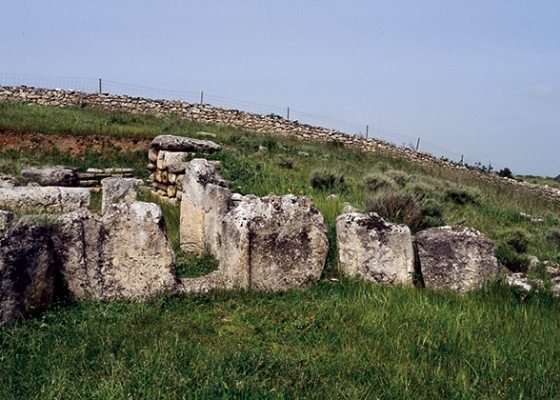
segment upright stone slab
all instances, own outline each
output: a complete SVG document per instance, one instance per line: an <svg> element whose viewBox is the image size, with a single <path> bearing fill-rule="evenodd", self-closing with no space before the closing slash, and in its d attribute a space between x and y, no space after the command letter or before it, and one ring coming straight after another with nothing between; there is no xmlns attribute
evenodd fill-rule
<svg viewBox="0 0 560 400"><path fill-rule="evenodd" d="M416 241L420 266L425 286L429 288L449 290L457 290L463 292L481 287L487 281L496 279L499 273L499 266L495 256L492 241L484 234L475 229L461 226L444 226L446 227L431 228L417 233Z"/></svg>
<svg viewBox="0 0 560 400"><path fill-rule="evenodd" d="M48 220L41 216L35 220L28 218L19 220L15 226L0 237L0 325L11 322L19 316L25 316L34 312L43 310L48 307L55 293L55 278L57 261L54 255L53 246L49 236L50 226Z"/></svg>
<svg viewBox="0 0 560 400"><path fill-rule="evenodd" d="M45 187L35 187L27 186L23 187L3 188L0 192L0 208L16 209L25 211L34 210L53 212L70 212L83 207L88 207L90 203L90 193L88 189L83 188Z"/></svg>
<svg viewBox="0 0 560 400"><path fill-rule="evenodd" d="M71 295L77 298L94 298L104 300L119 298L141 299L156 296L176 289L175 260L166 232L166 227L160 207L152 203L135 202L110 205L102 218L83 210L62 216L60 220L62 225L56 240L62 267L62 272L68 283L68 289Z"/></svg>
<svg viewBox="0 0 560 400"><path fill-rule="evenodd" d="M56 166L52 167L47 167L39 168L33 167L21 170L21 176L28 180L36 182L43 186L64 186L66 187L77 186L78 183L76 171L74 169L62 166Z"/></svg>
<svg viewBox="0 0 560 400"><path fill-rule="evenodd" d="M253 196L245 196L238 206L231 210L223 219L221 258L218 269L225 288L239 287L248 289L273 291L299 287L320 277L325 264L329 246L326 226L323 216L315 209L312 199L295 195L277 196L272 195L261 198Z"/></svg>
<svg viewBox="0 0 560 400"><path fill-rule="evenodd" d="M193 159L189 163L181 183L182 192L180 226L180 239L182 251L193 254L210 254L220 258L220 250L222 239L222 220L229 210L231 199L231 192L226 181L222 178L213 165L204 159Z"/></svg>
<svg viewBox="0 0 560 400"><path fill-rule="evenodd" d="M411 232L407 226L387 223L376 213L361 214L353 212L341 215L337 218L336 225L339 263L344 273L350 276L359 276L367 280L383 284L412 284L414 268L414 257Z"/></svg>
<svg viewBox="0 0 560 400"><path fill-rule="evenodd" d="M138 192L138 180L133 178L105 178L102 182L102 207L101 212L103 215L111 204L126 203L130 203L136 201Z"/></svg>

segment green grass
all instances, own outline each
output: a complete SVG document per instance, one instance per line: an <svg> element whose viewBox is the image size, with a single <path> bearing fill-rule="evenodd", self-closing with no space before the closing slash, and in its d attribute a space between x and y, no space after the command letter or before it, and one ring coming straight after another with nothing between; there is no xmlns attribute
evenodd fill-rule
<svg viewBox="0 0 560 400"><path fill-rule="evenodd" d="M414 210L430 224L460 224L477 228L491 237L497 244L508 243L521 254L534 254L542 260L558 260L560 252L560 206L526 191L507 189L479 180L475 174L429 168L379 154L345 149L336 143L324 144L255 134L244 130L180 120L91 110L63 109L0 103L0 127L46 133L70 132L76 134L150 136L165 133L194 136L201 130L214 132L225 148L209 158L221 161L221 173L235 192L260 195L293 193L311 196L326 219L331 247L323 279L304 290L292 290L285 293L215 292L190 296L176 295L140 302L62 301L40 316L0 328L0 398L86 399L159 398L432 398L492 399L503 398L556 398L560 382L558 301L544 291L523 296L499 283L465 295L410 288L378 286L341 276L336 263L335 221L347 201L364 211L385 191L385 203L401 197L413 199ZM77 154L27 149L13 151L0 148L0 173L17 173L27 165L64 164L78 168L119 166L135 168L139 176L145 176L146 152L124 153L115 149ZM158 202L162 207L181 276L200 276L217 267L215 259L186 256L179 249L179 206L162 202L149 193L141 193L140 200ZM396 210L388 219L412 223ZM544 222L534 222L520 213L542 217ZM542 276L542 267L528 272ZM98 195L92 208L98 207Z"/></svg>
<svg viewBox="0 0 560 400"><path fill-rule="evenodd" d="M49 399L106 398L333 398L450 398L473 399L520 398L556 398L560 377L557 342L560 338L559 306L547 297L534 297L522 303L507 289L498 284L487 290L464 295L412 289L384 287L344 279L338 282L320 281L304 291L293 290L283 293L214 292L202 295L165 297L142 303L124 302L102 303L91 301L62 305L38 318L18 322L13 326L0 328L1 373L0 398L44 398Z"/></svg>

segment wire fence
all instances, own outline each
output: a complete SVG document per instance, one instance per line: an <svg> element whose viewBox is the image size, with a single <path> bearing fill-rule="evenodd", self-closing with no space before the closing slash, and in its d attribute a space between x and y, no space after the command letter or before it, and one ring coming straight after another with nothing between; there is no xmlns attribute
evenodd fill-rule
<svg viewBox="0 0 560 400"><path fill-rule="evenodd" d="M177 100L182 100L188 103L204 103L231 109L235 109L261 115L276 115L291 120L296 120L301 123L340 131L345 133L384 140L395 145L428 153L439 158L444 158L456 162L481 167L496 169L503 169L503 166L491 163L488 159L483 161L460 154L414 137L403 135L364 125L316 115L285 107L280 107L248 102L200 92L173 91L128 84L104 79L48 76L6 73L0 73L0 86L23 86L43 88L56 88L70 90L77 90L89 93L98 92L154 99Z"/></svg>

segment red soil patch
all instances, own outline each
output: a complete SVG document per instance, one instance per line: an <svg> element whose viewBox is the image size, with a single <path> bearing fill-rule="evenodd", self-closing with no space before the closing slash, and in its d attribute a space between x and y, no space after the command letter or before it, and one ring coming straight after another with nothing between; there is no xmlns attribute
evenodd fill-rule
<svg viewBox="0 0 560 400"><path fill-rule="evenodd" d="M74 155L78 154L89 149L97 151L118 148L123 151L149 150L151 142L154 138L124 137L85 135L61 134L47 134L28 132L23 133L7 129L0 132L0 150L15 149L39 149L51 150L55 147L62 152L69 152Z"/></svg>

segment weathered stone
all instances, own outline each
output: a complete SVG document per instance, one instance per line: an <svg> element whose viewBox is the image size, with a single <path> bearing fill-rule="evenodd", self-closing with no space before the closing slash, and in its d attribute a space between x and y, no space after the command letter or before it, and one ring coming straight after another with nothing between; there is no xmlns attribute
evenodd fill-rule
<svg viewBox="0 0 560 400"><path fill-rule="evenodd" d="M214 167L204 159L193 159L189 164L181 184L182 190L180 228L180 240L183 251L194 254L210 254L220 259L220 247L222 223L222 219L229 210L231 194L228 184L219 174Z"/></svg>
<svg viewBox="0 0 560 400"><path fill-rule="evenodd" d="M56 260L52 251L53 247L49 234L50 222L47 216L31 218L22 219L12 228L0 237L0 325L10 322L20 316L25 316L45 309L50 304L55 292Z"/></svg>
<svg viewBox="0 0 560 400"><path fill-rule="evenodd" d="M218 270L221 275L222 285L227 288L237 287L258 290L284 290L295 287L300 287L309 282L319 278L324 267L329 246L326 226L323 216L315 209L312 199L295 195L279 196L272 195L265 197L245 196L244 200L223 218L221 257Z"/></svg>
<svg viewBox="0 0 560 400"><path fill-rule="evenodd" d="M86 173L101 174L103 173L103 171L102 169L94 168L88 168L86 171Z"/></svg>
<svg viewBox="0 0 560 400"><path fill-rule="evenodd" d="M8 211L0 210L0 232L4 231L8 229L15 219L15 214L12 214L14 213Z"/></svg>
<svg viewBox="0 0 560 400"><path fill-rule="evenodd" d="M220 150L221 146L211 141L202 140L184 137L169 135L159 135L151 142L151 147L157 150L180 151L198 151L211 153Z"/></svg>
<svg viewBox="0 0 560 400"><path fill-rule="evenodd" d="M150 162L154 163L157 161L158 157L158 151L152 148L150 148L148 154L148 158Z"/></svg>
<svg viewBox="0 0 560 400"><path fill-rule="evenodd" d="M387 223L375 213L362 214L358 213L347 213L339 216L336 221L337 239L339 258L339 264L344 272L350 276L360 276L367 280L385 284L413 284L414 256L411 232L407 226Z"/></svg>
<svg viewBox="0 0 560 400"><path fill-rule="evenodd" d="M61 186L66 187L77 186L77 176L75 171L71 168L60 166L55 166L53 167L48 167L38 168L32 167L28 169L21 170L21 176L28 180L35 182L43 186Z"/></svg>
<svg viewBox="0 0 560 400"><path fill-rule="evenodd" d="M107 178L102 181L102 204L101 213L104 215L110 204L124 203L128 203L136 201L138 192L138 180L133 178Z"/></svg>
<svg viewBox="0 0 560 400"><path fill-rule="evenodd" d="M152 172L156 171L157 167L157 165L156 164L148 163L147 165L147 169L151 172Z"/></svg>
<svg viewBox="0 0 560 400"><path fill-rule="evenodd" d="M359 209L348 202L345 202L343 209L343 214L351 213L355 213L359 212Z"/></svg>
<svg viewBox="0 0 560 400"><path fill-rule="evenodd" d="M9 209L32 210L36 210L52 212L69 212L82 207L88 207L90 202L90 192L85 188L48 187L32 186L21 187L5 188L0 191L0 207Z"/></svg>
<svg viewBox="0 0 560 400"><path fill-rule="evenodd" d="M494 253L492 241L484 234L472 228L458 226L431 228L417 233L416 238L420 267L425 285L430 288L465 291L481 287L486 282L497 278L499 271L498 263Z"/></svg>
<svg viewBox="0 0 560 400"><path fill-rule="evenodd" d="M164 153L163 154L162 160L160 168L158 163L158 168L165 170L168 170L170 166L175 171L178 165L182 166L182 164L186 164L186 160L188 156L188 153L184 152L161 151L160 153Z"/></svg>
<svg viewBox="0 0 560 400"><path fill-rule="evenodd" d="M2 174L0 172L0 189L7 188L11 188L15 186L17 181L16 178L8 175Z"/></svg>
<svg viewBox="0 0 560 400"><path fill-rule="evenodd" d="M214 137L215 139L216 135L217 134L201 131L196 133L198 134L197 135L210 137Z"/></svg>
<svg viewBox="0 0 560 400"><path fill-rule="evenodd" d="M87 209L60 216L61 227L55 240L62 266L61 270L67 281L69 294L77 298L95 298L103 300L122 298L140 299L155 296L170 291L174 291L178 282L175 276L175 266L174 255L167 237L165 222L160 207L152 203L135 202L110 205L103 217L92 215Z"/></svg>

